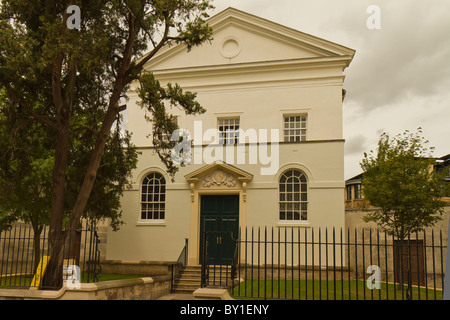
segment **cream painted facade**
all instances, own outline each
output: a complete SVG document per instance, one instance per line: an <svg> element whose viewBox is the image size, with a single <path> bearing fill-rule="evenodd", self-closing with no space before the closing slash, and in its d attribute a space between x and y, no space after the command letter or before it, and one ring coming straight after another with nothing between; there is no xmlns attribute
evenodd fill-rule
<svg viewBox="0 0 450 320"><path fill-rule="evenodd" d="M139 147L142 153L132 179L132 188L124 192L122 204L124 224L118 232L108 232L106 259L110 260L175 261L184 246L185 238L189 239L189 264L199 264L202 200L205 195L238 195L238 223L240 228L255 227L281 228L286 226L298 228L333 227L345 227L344 189L344 148L342 111L344 71L349 65L355 53L352 49L285 27L229 7L207 21L214 31L214 40L188 52L184 46L172 46L159 53L144 69L153 72L162 85L169 82L180 84L184 90L196 92L198 100L208 112L198 116L187 116L177 109L172 109L180 127L188 130L194 138L193 164L181 167L173 183L152 148L150 139L151 125L145 119L132 87L129 94L128 111L128 128L133 134L133 143ZM300 218L280 219L280 179L288 170L296 170L306 178L305 215ZM258 140L256 144L245 141L241 135L238 145L216 146L223 156L211 161L208 138L204 135L207 129L217 129L220 119L239 119L239 129L248 135L255 130ZM141 219L141 196L144 179L150 173L158 173L166 179L164 219ZM284 127L287 116L306 118L306 135L298 142L284 142ZM276 141L270 138L272 129L280 130ZM267 139L258 130L268 130ZM261 148L261 142L268 142L267 149ZM202 131L194 126L201 123ZM238 162L238 154L244 156Z"/></svg>

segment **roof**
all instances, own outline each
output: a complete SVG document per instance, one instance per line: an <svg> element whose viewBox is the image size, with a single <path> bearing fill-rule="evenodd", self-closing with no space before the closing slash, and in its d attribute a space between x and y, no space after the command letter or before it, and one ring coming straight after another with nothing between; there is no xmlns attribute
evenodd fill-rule
<svg viewBox="0 0 450 320"><path fill-rule="evenodd" d="M361 183L362 178L364 174L365 173L361 173L351 178L346 180L346 185Z"/></svg>
<svg viewBox="0 0 450 320"><path fill-rule="evenodd" d="M213 39L212 43L193 48L187 56L186 46L182 43L166 46L145 65L144 70L159 71L192 67L198 67L224 66L246 64L257 62L298 60L304 63L319 63L338 64L347 67L354 57L355 50L346 47L335 43L282 25L230 7L210 17L207 21L208 25L213 29ZM238 57L224 58L217 54L224 47L224 41L236 36L236 31L240 32L243 39L237 42L244 47ZM252 35L252 40L245 36ZM225 34L228 39L222 39Z"/></svg>
<svg viewBox="0 0 450 320"><path fill-rule="evenodd" d="M450 154L448 154L440 158L437 159L439 160L446 161L450 160Z"/></svg>

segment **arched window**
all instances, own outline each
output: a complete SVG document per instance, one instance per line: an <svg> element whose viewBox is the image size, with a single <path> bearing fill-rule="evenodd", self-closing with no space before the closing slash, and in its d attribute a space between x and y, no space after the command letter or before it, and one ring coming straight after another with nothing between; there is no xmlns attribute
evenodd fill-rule
<svg viewBox="0 0 450 320"><path fill-rule="evenodd" d="M152 172L145 177L142 183L141 196L141 219L146 220L161 220L165 219L165 209L166 187L166 182L164 177L160 174L156 172Z"/></svg>
<svg viewBox="0 0 450 320"><path fill-rule="evenodd" d="M308 204L307 199L307 195L308 189L306 176L300 170L287 170L281 177L279 183L279 221L303 221L307 220L307 208Z"/></svg>

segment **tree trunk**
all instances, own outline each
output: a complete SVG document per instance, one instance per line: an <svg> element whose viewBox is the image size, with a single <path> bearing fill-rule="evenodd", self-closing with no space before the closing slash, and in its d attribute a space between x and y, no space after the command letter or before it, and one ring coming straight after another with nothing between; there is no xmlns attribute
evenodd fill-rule
<svg viewBox="0 0 450 320"><path fill-rule="evenodd" d="M50 233L49 237L50 245L50 259L44 279L44 285L46 288L59 289L63 285L62 279L64 255L63 248L70 245L68 242L70 237L64 239L62 231L62 220L64 211L65 191L65 167L67 163L68 145L68 134L67 140L61 141L61 146L57 145L57 155L55 163L54 186L54 196L52 206L52 212L50 224ZM116 119L118 111L118 107L110 107L108 111L97 139L85 177L69 219L66 229L71 231L76 230L80 221L94 184L97 173L112 125ZM117 90L118 94L112 96L111 103L117 106L120 96L121 90ZM64 175L62 170L64 163ZM117 96L116 100L112 99ZM62 138L66 138L63 134ZM63 143L67 141L67 144Z"/></svg>
<svg viewBox="0 0 450 320"><path fill-rule="evenodd" d="M70 114L68 105L64 103L61 95L54 93L55 104L57 105L57 135L54 171L53 170L52 204L50 217L49 242L50 259L48 263L47 268L43 282L43 286L47 288L59 289L62 285L63 261L63 252L62 254L63 242L62 223L63 221L66 197L66 173L69 150Z"/></svg>
<svg viewBox="0 0 450 320"><path fill-rule="evenodd" d="M50 259L44 281L45 286L57 289L62 286L63 259L64 240L62 234L62 221L64 213L65 195L65 177L69 148L70 116L69 110L70 102L62 93L61 78L61 63L57 69L53 76L53 97L57 110L57 118L58 138L56 148L56 155L53 179L53 188L52 207L50 225L50 246L51 250ZM139 28L134 25L135 20L130 14L130 32L123 58L109 103L107 112L103 121L86 173L68 222L67 230L76 230L80 221L93 187L112 125L116 119L119 112L119 102L123 90L127 83L127 74L129 70L135 38ZM69 84L73 84L75 80L75 67L70 74ZM64 241L68 241L69 237Z"/></svg>
<svg viewBox="0 0 450 320"><path fill-rule="evenodd" d="M89 198L96 179L98 168L99 168L112 125L116 119L118 112L118 99L114 102L113 100L110 102L114 103L114 106L109 108L104 120L102 127L98 135L95 147L92 153L89 165L84 179L73 209L72 210L69 221L66 228L70 230L75 230L80 222L83 213Z"/></svg>

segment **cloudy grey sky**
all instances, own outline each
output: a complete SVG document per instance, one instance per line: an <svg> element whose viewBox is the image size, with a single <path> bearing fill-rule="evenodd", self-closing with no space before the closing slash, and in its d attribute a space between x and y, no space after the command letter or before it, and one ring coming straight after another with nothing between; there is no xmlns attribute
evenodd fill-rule
<svg viewBox="0 0 450 320"><path fill-rule="evenodd" d="M346 73L345 87L347 94L344 104L344 136L346 140L345 163L345 178L347 179L361 172L359 164L365 152L376 148L376 144L382 132L386 132L393 136L406 130L415 131L418 127L422 127L424 137L430 141L429 146L436 147L434 155L439 157L450 153L450 20L448 14L450 10L450 0L316 0L312 1L298 0L214 0L216 14L228 7L233 7L287 26L340 44L356 50L356 56ZM371 4L380 7L381 29L370 30L367 26L367 21L371 14L366 11Z"/></svg>

